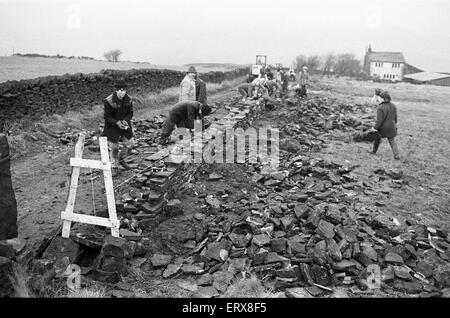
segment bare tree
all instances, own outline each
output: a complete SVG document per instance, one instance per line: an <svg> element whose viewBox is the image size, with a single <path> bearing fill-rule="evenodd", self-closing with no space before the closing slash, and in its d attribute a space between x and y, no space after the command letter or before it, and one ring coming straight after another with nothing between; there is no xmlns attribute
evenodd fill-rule
<svg viewBox="0 0 450 318"><path fill-rule="evenodd" d="M111 50L106 52L105 51L104 56L106 60L111 62L113 58L112 57L112 52Z"/></svg>
<svg viewBox="0 0 450 318"><path fill-rule="evenodd" d="M362 69L360 61L355 58L354 54L346 53L348 54L342 54L338 55L336 59L335 70L336 73L343 76L357 76L361 74Z"/></svg>
<svg viewBox="0 0 450 318"><path fill-rule="evenodd" d="M104 56L108 61L113 62L118 62L119 58L119 57L122 53L122 51L118 49L114 49L116 50L111 50L104 53Z"/></svg>
<svg viewBox="0 0 450 318"><path fill-rule="evenodd" d="M329 74L334 71L334 69L336 61L336 57L333 53L329 53L323 57L323 74Z"/></svg>
<svg viewBox="0 0 450 318"><path fill-rule="evenodd" d="M313 73L320 67L321 61L319 56L317 55L312 55L307 58L306 65L308 68L309 72Z"/></svg>

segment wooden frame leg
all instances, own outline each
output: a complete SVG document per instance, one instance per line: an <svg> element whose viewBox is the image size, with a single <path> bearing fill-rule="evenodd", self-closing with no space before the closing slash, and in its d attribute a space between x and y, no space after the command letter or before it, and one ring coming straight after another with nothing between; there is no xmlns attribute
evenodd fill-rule
<svg viewBox="0 0 450 318"><path fill-rule="evenodd" d="M72 170L71 180L65 212L69 214L69 215L73 214L74 206L75 202L79 176L81 168L74 166ZM75 158L82 158L82 156L84 149L85 134L81 133L79 137L75 147ZM71 225L71 221L63 220L62 237L69 238L70 234Z"/></svg>
<svg viewBox="0 0 450 318"><path fill-rule="evenodd" d="M120 223L117 217L114 193L114 190L112 178L112 173L110 169L108 170L103 170L104 181L108 208L109 214L109 218L111 221L112 226L111 229L111 235L115 237L119 237L119 229ZM109 157L108 146L106 137L100 137L99 140L100 146L101 160L104 161L109 162Z"/></svg>

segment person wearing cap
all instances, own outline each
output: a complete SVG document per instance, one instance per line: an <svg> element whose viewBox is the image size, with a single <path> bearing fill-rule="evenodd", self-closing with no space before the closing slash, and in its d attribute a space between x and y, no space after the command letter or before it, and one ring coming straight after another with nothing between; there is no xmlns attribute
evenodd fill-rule
<svg viewBox="0 0 450 318"><path fill-rule="evenodd" d="M296 90L299 94L301 98L305 98L307 95L307 85L309 85L309 75L307 70L308 70L307 66L303 66L302 71L299 75L299 88Z"/></svg>
<svg viewBox="0 0 450 318"><path fill-rule="evenodd" d="M117 168L117 162L124 168L128 170L130 168L125 161L125 158L130 154L134 144L133 132L131 122L133 115L133 99L126 93L127 85L123 80L120 80L115 83L115 91L103 100L104 108L104 119L105 121L103 133L102 135L107 137L110 150L110 158L113 168ZM120 138L123 141L124 149L119 152L119 142Z"/></svg>
<svg viewBox="0 0 450 318"><path fill-rule="evenodd" d="M369 152L372 154L376 154L380 144L382 138L387 138L391 147L395 160L400 160L399 151L395 139L397 135L397 112L396 107L391 101L390 94L386 91L376 92L376 96L379 96L382 100L378 107L377 112L377 119L375 125L372 129L378 131L380 134L379 138L375 138L373 145L373 150Z"/></svg>
<svg viewBox="0 0 450 318"><path fill-rule="evenodd" d="M175 127L180 128L194 129L194 121L197 119L203 120L203 116L206 116L210 114L212 109L209 105L205 104L195 101L184 100L179 102L172 106L167 117L162 126L159 138L159 145L165 145L167 144L171 134Z"/></svg>
<svg viewBox="0 0 450 318"><path fill-rule="evenodd" d="M179 101L185 101L187 100L192 101L196 101L197 94L196 93L196 80L197 72L195 68L196 67L190 66L186 75L183 79L180 85L180 88Z"/></svg>

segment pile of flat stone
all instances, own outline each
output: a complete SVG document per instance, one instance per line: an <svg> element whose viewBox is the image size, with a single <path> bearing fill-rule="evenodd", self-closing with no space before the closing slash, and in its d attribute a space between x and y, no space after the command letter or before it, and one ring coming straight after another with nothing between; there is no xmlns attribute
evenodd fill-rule
<svg viewBox="0 0 450 318"><path fill-rule="evenodd" d="M196 270L196 296L213 297L222 293L234 280L255 273L272 289L285 291L288 297L300 297L306 295L320 297L331 295L336 289L344 287L354 296L369 295L377 292L387 295L430 297L439 297L450 288L450 236L448 230L423 226L410 219L401 222L383 212L381 203L373 202L374 197L386 194L406 184L402 171L378 169L366 180L351 172L354 168L304 155L294 156L284 151L281 169L276 170L260 165L253 165L254 174L251 180L255 185L256 195L236 202L226 202L204 195L204 204L210 207L209 215L201 214L194 216L201 230L196 230L199 236L174 235L191 249L192 256L187 261ZM316 118L333 117L331 127L352 131L361 125L354 120L347 122L338 115L342 112L361 110L361 106L347 104L332 106L307 101L302 103L299 112L315 114L309 120L303 119L306 128L314 127L321 134L328 127L321 122L313 123ZM168 262L162 274L166 278L179 274L189 274L179 262ZM309 139L316 134L306 130Z"/></svg>

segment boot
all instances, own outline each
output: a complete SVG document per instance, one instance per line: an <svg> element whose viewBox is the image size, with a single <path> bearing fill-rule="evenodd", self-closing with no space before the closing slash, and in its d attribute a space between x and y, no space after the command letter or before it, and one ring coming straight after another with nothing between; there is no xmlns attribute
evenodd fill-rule
<svg viewBox="0 0 450 318"><path fill-rule="evenodd" d="M126 163L125 159L130 153L130 149L122 149L119 153L118 158L119 156L119 163L125 170L129 170L132 168Z"/></svg>
<svg viewBox="0 0 450 318"><path fill-rule="evenodd" d="M377 139L375 139L373 145L373 150L371 152L372 154L376 154L376 153L378 150L379 146L381 142L381 138Z"/></svg>

